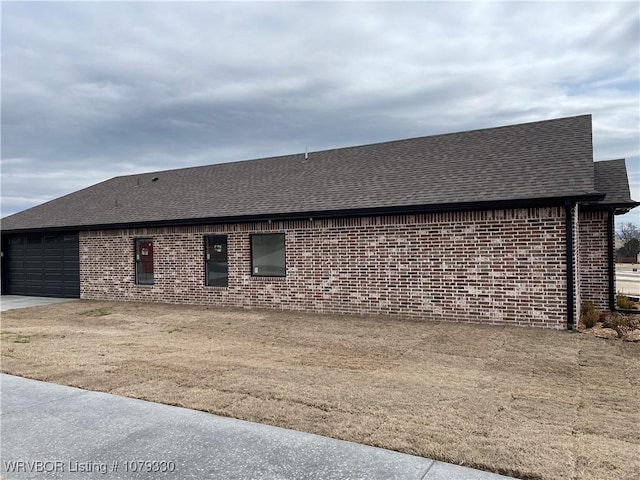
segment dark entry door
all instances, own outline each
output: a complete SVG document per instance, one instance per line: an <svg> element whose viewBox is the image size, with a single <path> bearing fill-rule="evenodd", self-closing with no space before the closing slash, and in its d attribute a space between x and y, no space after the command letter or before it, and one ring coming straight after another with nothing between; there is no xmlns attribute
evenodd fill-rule
<svg viewBox="0 0 640 480"><path fill-rule="evenodd" d="M7 270L5 280L7 284L6 293L16 295L78 298L80 294L79 265L79 238L77 233L51 233L49 234L35 234L10 236L6 241L5 264Z"/></svg>

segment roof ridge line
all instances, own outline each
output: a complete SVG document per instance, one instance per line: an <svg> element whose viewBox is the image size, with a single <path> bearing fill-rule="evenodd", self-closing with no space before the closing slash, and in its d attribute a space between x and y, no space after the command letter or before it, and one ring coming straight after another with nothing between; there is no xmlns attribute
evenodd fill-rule
<svg viewBox="0 0 640 480"><path fill-rule="evenodd" d="M491 127L487 127L426 135L393 140L331 148L321 150L307 151L308 156L325 153L345 150L388 145L422 139L442 137L465 134L470 134L478 132L527 126L538 124L548 123L584 117L591 119L592 114L582 114L572 116L553 118L521 123L515 123ZM135 174L115 176L111 178L128 178L145 175L145 176L168 172L176 172L182 170L187 170L211 167L218 165L228 165L247 162L271 161L288 157L305 157L305 151L298 153L293 153L255 158L251 158L198 165L153 171L147 171Z"/></svg>

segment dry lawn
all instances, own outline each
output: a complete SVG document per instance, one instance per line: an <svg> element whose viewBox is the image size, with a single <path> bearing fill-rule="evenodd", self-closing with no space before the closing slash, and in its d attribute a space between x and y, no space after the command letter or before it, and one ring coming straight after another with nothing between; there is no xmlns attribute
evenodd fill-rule
<svg viewBox="0 0 640 480"><path fill-rule="evenodd" d="M81 301L5 312L2 316L2 372L207 411L212 413L326 435L528 479L636 479L640 477L640 345L574 333L510 327L436 323L373 317L328 316L272 311L106 302Z"/></svg>

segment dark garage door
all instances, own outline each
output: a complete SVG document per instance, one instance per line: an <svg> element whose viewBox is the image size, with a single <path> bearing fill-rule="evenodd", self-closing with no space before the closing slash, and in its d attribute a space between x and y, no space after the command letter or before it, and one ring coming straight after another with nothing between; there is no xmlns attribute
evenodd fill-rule
<svg viewBox="0 0 640 480"><path fill-rule="evenodd" d="M6 293L16 295L21 295L76 298L80 297L79 266L79 244L78 233L64 234L35 234L15 236L11 236L6 240L5 263L7 269L5 273Z"/></svg>

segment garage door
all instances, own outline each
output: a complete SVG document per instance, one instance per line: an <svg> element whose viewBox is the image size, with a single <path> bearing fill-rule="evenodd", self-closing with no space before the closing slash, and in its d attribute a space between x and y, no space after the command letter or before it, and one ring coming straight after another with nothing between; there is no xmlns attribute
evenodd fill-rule
<svg viewBox="0 0 640 480"><path fill-rule="evenodd" d="M7 270L5 278L6 284L6 294L21 295L76 298L80 297L79 264L79 243L78 234L67 234L34 234L8 237L6 245L5 262Z"/></svg>

